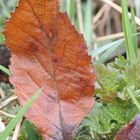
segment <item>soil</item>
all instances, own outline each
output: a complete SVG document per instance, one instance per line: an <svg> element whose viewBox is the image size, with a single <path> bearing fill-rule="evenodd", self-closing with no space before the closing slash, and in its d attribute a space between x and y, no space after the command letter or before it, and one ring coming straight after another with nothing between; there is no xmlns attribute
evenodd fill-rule
<svg viewBox="0 0 140 140"><path fill-rule="evenodd" d="M10 57L11 55L9 50L4 46L0 46L0 65L2 65L8 68L8 67L10 63ZM7 82L5 83L9 82L8 77L7 75L0 71L0 82Z"/></svg>

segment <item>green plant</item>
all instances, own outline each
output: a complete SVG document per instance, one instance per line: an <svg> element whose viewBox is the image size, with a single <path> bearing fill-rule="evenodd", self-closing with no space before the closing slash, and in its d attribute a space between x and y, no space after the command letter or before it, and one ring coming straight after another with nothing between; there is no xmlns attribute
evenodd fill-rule
<svg viewBox="0 0 140 140"><path fill-rule="evenodd" d="M18 0L16 0L10 1L9 5L6 5L4 1L2 0L0 0L0 5L2 9L2 12L0 14L0 45L3 45L5 43L5 39L3 33L2 34L3 30L5 21L6 20L9 18L10 18L10 11L13 10L18 3Z"/></svg>
<svg viewBox="0 0 140 140"><path fill-rule="evenodd" d="M18 113L15 118L12 119L8 124L5 130L5 131L0 134L0 138L1 140L5 140L11 133L13 129L14 129L16 125L19 121L25 114L30 107L35 101L41 93L42 91L42 89L39 89L31 98L26 104Z"/></svg>
<svg viewBox="0 0 140 140"><path fill-rule="evenodd" d="M25 119L22 124L22 126L20 130L20 133L19 140L43 140L43 139L37 128L29 121Z"/></svg>
<svg viewBox="0 0 140 140"><path fill-rule="evenodd" d="M122 0L122 7L123 13L122 15L124 35L125 38L118 41L112 43L113 45L119 46L125 39L126 47L127 61L124 57L120 56L115 61L110 63L106 65L102 64L96 65L96 72L98 87L95 92L96 104L92 111L83 121L79 127L78 131L75 136L74 140L88 140L86 139L93 140L112 140L121 127L128 123L139 113L140 109L140 71L140 65L138 57L137 38L138 37L133 35L136 34L136 26L134 16L134 11L132 7L131 12L131 20L128 19L128 15L127 4L125 0ZM98 49L91 54L95 57L101 53L108 49L110 50L110 43L107 47L107 45L102 48ZM101 57L98 62L104 62Z"/></svg>
<svg viewBox="0 0 140 140"><path fill-rule="evenodd" d="M128 17L128 13L127 4L126 0L122 0L122 20L123 28L125 39L126 47L127 59L131 61L138 61L138 55L137 40L137 36L131 36L137 32L135 20L134 16L135 14L134 15L134 10L132 7L131 12L131 23Z"/></svg>
<svg viewBox="0 0 140 140"><path fill-rule="evenodd" d="M8 69L5 67L1 65L0 66L0 70L9 76L10 76L10 72L9 69Z"/></svg>
<svg viewBox="0 0 140 140"><path fill-rule="evenodd" d="M76 135L76 140L80 140L81 136L85 140L86 140L87 135L92 140L112 140L113 138L116 134L119 129L130 121L139 113L140 90L140 72L139 74L140 68L140 64L138 63L133 64L121 56L114 61L110 63L106 66L102 64L96 65L96 73L97 77L98 87L95 92L96 102L96 104L92 111L83 121L79 127L78 131Z"/></svg>

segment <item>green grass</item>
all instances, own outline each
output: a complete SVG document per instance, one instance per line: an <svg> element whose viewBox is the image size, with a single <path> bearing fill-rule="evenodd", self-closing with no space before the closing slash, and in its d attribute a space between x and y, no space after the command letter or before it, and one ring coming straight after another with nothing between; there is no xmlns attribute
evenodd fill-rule
<svg viewBox="0 0 140 140"><path fill-rule="evenodd" d="M92 0L88 0L85 5L84 16L84 34L87 44L89 48L89 51L90 55L93 48L93 36L92 38L93 32L93 25L92 21L93 15L93 11Z"/></svg>
<svg viewBox="0 0 140 140"><path fill-rule="evenodd" d="M1 65L0 66L0 70L9 76L11 75L10 72L10 70L5 67Z"/></svg>
<svg viewBox="0 0 140 140"><path fill-rule="evenodd" d="M128 17L128 13L127 4L126 0L123 0L121 1L122 5L122 21L124 34L126 46L127 59L131 61L138 61L138 54L137 41L136 37L138 36L131 36L136 33L136 25L134 17L134 11L132 7L131 23Z"/></svg>
<svg viewBox="0 0 140 140"><path fill-rule="evenodd" d="M97 59L95 63L98 64L103 63L109 59L107 58L113 54L111 53L115 53L116 52L117 54L117 49L119 53L119 49L123 48L124 46L123 47L124 43L124 38L117 40L110 43L104 45L99 48L97 48L97 49L92 51L91 53L92 57L96 58L98 55L100 56L98 60Z"/></svg>
<svg viewBox="0 0 140 140"><path fill-rule="evenodd" d="M0 134L0 140L6 140L6 139L11 133L16 126L16 125L19 121L25 114L27 111L31 106L37 99L41 93L42 91L42 89L39 89L31 98L26 104L18 113L15 118L12 119L8 124L5 130L5 131Z"/></svg>
<svg viewBox="0 0 140 140"><path fill-rule="evenodd" d="M36 127L28 120L25 119L23 122L21 129L20 134L19 140L43 140L43 139L40 133Z"/></svg>
<svg viewBox="0 0 140 140"><path fill-rule="evenodd" d="M2 7L4 15L6 18L10 18L10 14L9 10L5 4L3 0L0 0L0 6Z"/></svg>

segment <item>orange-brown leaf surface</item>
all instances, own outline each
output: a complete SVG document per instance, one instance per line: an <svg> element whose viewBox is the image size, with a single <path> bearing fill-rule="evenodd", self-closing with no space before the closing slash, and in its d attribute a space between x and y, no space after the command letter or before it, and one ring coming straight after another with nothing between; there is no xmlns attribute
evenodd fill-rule
<svg viewBox="0 0 140 140"><path fill-rule="evenodd" d="M11 63L10 67L12 75L10 79L11 82L15 88L15 92L19 99L21 105L24 105L30 98L39 88L44 87L43 92L36 102L29 110L26 116L39 128L46 140L70 140L74 129L79 123L86 114L90 111L94 104L93 93L94 88L93 88L95 77L90 66L90 58L87 53L87 47L83 39L83 36L79 34L71 24L68 16L64 13L59 12L59 4L57 0L21 0L19 5L15 12L11 16L10 21L6 23L6 27L5 32L7 45L11 50L12 54Z"/></svg>

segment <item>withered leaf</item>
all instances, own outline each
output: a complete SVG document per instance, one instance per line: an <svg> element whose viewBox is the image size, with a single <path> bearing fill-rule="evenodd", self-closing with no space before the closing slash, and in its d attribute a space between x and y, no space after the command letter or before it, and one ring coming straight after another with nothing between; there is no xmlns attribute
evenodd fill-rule
<svg viewBox="0 0 140 140"><path fill-rule="evenodd" d="M114 140L140 140L140 115L137 115L134 120L133 120L119 131L115 137Z"/></svg>
<svg viewBox="0 0 140 140"><path fill-rule="evenodd" d="M12 55L10 68L12 75L10 79L11 83L14 85L16 94L19 98L21 105L24 105L37 90L43 86L44 87L43 94L39 98L35 104L31 107L27 114L28 118L35 123L42 133L46 140L70 140L74 129L84 116L90 111L93 106L94 102L93 95L93 86L95 78L95 74L93 74L90 65L90 58L87 53L87 48L82 35L79 34L71 24L70 21L65 13L59 13L59 4L57 0L21 0L19 5L15 12L11 16L10 21L6 23L6 27L5 32L7 45L11 49Z"/></svg>

